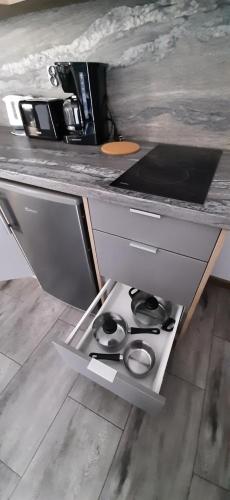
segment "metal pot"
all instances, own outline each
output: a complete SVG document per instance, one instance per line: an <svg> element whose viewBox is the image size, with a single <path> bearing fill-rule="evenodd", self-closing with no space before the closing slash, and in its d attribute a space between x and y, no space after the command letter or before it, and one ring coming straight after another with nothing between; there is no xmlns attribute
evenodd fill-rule
<svg viewBox="0 0 230 500"><path fill-rule="evenodd" d="M141 340L136 340L129 343L126 347L123 354L121 353L106 354L102 353L90 353L90 357L101 360L123 361L126 368L134 377L139 378L145 377L149 373L153 367L155 363L155 355L153 349L145 342Z"/></svg>
<svg viewBox="0 0 230 500"><path fill-rule="evenodd" d="M107 312L100 315L98 315L93 323L92 332L99 345L106 350L116 350L124 343L125 339L128 334L139 334L143 333L148 334L154 334L158 335L160 332L160 328L148 328L144 327L138 328L129 328L125 320L119 315L111 312Z"/></svg>
<svg viewBox="0 0 230 500"><path fill-rule="evenodd" d="M170 316L172 312L172 303L163 299L159 299L152 295L137 289L132 288L128 291L131 299L131 308L136 321L140 325L148 327L155 325L161 325L161 328L166 331L172 331L175 322L174 318L171 318Z"/></svg>

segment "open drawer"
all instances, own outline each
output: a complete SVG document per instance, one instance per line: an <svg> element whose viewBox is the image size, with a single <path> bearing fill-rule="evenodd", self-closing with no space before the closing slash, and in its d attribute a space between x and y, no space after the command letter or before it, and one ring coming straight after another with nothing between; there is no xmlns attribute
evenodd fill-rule
<svg viewBox="0 0 230 500"><path fill-rule="evenodd" d="M128 293L130 287L126 285L108 280L79 322L69 335L65 342L54 342L55 346L60 354L68 365L78 372L114 393L132 404L153 415L159 412L165 402L165 398L159 394L161 387L167 364L183 309L182 305L173 305L172 315L175 319L174 329L171 332L161 331L159 335L139 334L135 336L128 334L124 344L120 350L122 353L126 344L136 338L144 340L150 345L154 351L156 360L153 368L145 378L137 379L129 373L122 362L110 361L100 361L90 357L88 353L95 352L106 353L99 345L92 334L92 321L75 347L71 345L77 333L81 330L84 323L100 300L104 293L107 292L107 298L97 313L97 316L103 312L109 311L118 313L125 319L129 326L137 326L131 310L131 300Z"/></svg>

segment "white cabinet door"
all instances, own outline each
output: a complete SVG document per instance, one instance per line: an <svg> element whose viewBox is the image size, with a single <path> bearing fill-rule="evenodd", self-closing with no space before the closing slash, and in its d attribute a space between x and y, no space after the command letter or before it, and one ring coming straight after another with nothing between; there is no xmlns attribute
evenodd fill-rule
<svg viewBox="0 0 230 500"><path fill-rule="evenodd" d="M229 232L226 237L222 251L218 259L212 274L216 277L229 281L230 281L230 232Z"/></svg>
<svg viewBox="0 0 230 500"><path fill-rule="evenodd" d="M33 276L33 273L28 263L17 242L13 234L9 231L3 218L0 213L0 281L8 280L16 278Z"/></svg>

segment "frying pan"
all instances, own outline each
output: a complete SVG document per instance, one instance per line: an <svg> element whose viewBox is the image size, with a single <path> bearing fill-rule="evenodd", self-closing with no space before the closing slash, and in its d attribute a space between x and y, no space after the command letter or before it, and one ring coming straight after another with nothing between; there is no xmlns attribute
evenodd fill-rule
<svg viewBox="0 0 230 500"><path fill-rule="evenodd" d="M119 349L125 340L127 334L138 334L143 333L160 335L160 328L148 328L144 327L138 328L130 328L127 324L125 320L119 315L115 313L109 312L100 314L93 323L92 328L92 332L99 345L106 350L114 350Z"/></svg>
<svg viewBox="0 0 230 500"><path fill-rule="evenodd" d="M124 350L124 353L106 353L98 353L94 352L90 353L90 357L100 360L109 360L114 361L123 362L126 368L134 377L139 378L145 377L152 369L155 363L155 355L153 349L144 341L140 340L136 340L129 343Z"/></svg>

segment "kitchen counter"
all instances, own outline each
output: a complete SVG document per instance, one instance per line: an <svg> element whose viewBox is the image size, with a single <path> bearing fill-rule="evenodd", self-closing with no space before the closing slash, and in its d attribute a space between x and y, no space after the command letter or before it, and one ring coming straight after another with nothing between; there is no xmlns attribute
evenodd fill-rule
<svg viewBox="0 0 230 500"><path fill-rule="evenodd" d="M99 147L89 146L73 146L58 142L30 140L26 137L17 137L9 133L8 129L0 126L0 179L12 181L70 194L96 198L105 201L131 207L150 211L180 219L227 229L230 229L230 152L224 151L214 178L210 187L206 202L202 205L184 202L167 198L110 187L110 183L135 163L157 144L151 143L144 143L139 153L125 157L112 157L102 154Z"/></svg>

